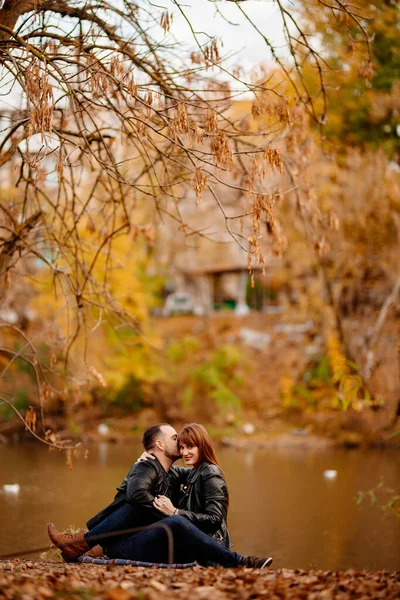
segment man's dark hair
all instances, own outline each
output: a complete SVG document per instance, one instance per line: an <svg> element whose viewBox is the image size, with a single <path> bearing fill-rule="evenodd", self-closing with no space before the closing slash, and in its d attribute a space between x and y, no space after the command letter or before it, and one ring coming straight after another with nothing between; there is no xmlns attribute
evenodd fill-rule
<svg viewBox="0 0 400 600"><path fill-rule="evenodd" d="M156 439L160 433L161 427L169 425L166 423L162 423L153 425L146 430L143 435L142 440L142 445L146 451L153 449Z"/></svg>

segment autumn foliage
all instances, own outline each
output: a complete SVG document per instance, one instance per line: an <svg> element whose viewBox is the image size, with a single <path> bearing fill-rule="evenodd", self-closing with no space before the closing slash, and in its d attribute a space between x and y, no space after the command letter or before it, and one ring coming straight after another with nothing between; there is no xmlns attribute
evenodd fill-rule
<svg viewBox="0 0 400 600"><path fill-rule="evenodd" d="M0 198L0 298L2 315L16 314L12 322L2 317L0 359L3 412L28 417L28 426L51 444L55 442L44 421L45 410L66 414L72 424L73 407L113 401L133 389L139 400L166 378L160 354L166 351L148 313L163 304L163 285L171 275L165 263L166 240L180 237L195 249L204 238L214 240L215 230L246 253L251 285L255 285L255 269L265 273L272 256L280 257L280 280L296 294L302 314L310 313L326 334L327 350L343 408L354 407L378 393L373 378L380 360L376 346L389 309L382 312L360 352L354 350L346 337L345 313L361 306L361 289L373 270L380 292L375 311L395 289L397 278L390 268L399 246L399 222L396 120L399 82L395 5L378 0L359 7L335 0L328 6L319 0L300 3L296 10L276 2L289 53L285 60L246 11L246 3L237 3L237 9L263 41L273 61L245 74L226 59L221 41L214 36L204 42L189 24L193 44L184 48L173 37L173 13L148 2L139 3L50 0L5 1L0 10L0 43L3 92L14 99L1 115L0 167L4 175ZM203 218L211 204L215 209L205 228L186 217L193 206ZM223 381L206 390L213 395L223 388ZM173 3L186 22L185 6ZM396 413L392 395L389 414ZM304 279L312 283L304 290Z"/></svg>
<svg viewBox="0 0 400 600"><path fill-rule="evenodd" d="M58 566L53 563L30 561L8 561L0 564L0 596L12 600L22 592L26 598L49 598L55 594L72 598L88 597L101 598L105 600L135 600L141 598L153 600L161 596L167 600L175 598L203 600L211 596L220 600L248 597L256 598L265 596L278 597L285 600L294 600L300 597L321 597L334 598L339 594L344 597L371 598L383 597L389 600L397 598L400 592L399 574L380 571L373 573L351 570L343 572L319 571L306 571L284 569L260 571L253 569L208 569L198 568L171 572L161 569L148 569L141 567L106 567L95 565L78 565Z"/></svg>

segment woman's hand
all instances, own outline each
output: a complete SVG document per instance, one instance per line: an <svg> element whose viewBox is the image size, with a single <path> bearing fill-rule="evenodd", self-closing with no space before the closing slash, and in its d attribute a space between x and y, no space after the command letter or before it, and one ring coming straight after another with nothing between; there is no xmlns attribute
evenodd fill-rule
<svg viewBox="0 0 400 600"><path fill-rule="evenodd" d="M155 456L151 454L146 451L145 450L137 460L135 464L136 464L141 461L148 459L150 459L155 460Z"/></svg>
<svg viewBox="0 0 400 600"><path fill-rule="evenodd" d="M161 495L156 497L153 503L153 506L159 511L164 514L168 516L173 516L171 515L176 514L177 510L173 505L170 499L165 496Z"/></svg>

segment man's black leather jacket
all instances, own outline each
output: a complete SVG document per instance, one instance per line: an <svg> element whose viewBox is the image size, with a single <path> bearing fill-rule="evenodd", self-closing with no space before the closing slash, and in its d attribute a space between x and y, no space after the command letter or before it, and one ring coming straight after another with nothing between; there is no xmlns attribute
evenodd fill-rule
<svg viewBox="0 0 400 600"><path fill-rule="evenodd" d="M178 502L179 488L179 474L173 466L168 473L164 469L156 457L155 460L147 460L134 464L118 488L113 502L93 517L87 522L87 526L90 531L99 524L125 502L135 508L135 515L132 519L132 527L146 526L166 517L152 506L156 495L167 495L176 507Z"/></svg>
<svg viewBox="0 0 400 600"><path fill-rule="evenodd" d="M200 529L228 548L232 546L227 526L228 493L226 483L222 472L218 466L205 462L196 469L184 469L177 467L173 467L179 476L181 483L181 492L179 500L179 514L187 518ZM184 472L187 471L186 480L183 482Z"/></svg>

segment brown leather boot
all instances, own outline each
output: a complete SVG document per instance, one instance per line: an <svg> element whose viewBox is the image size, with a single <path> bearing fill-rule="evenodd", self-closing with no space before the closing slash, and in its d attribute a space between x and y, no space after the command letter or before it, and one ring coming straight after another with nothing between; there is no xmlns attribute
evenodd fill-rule
<svg viewBox="0 0 400 600"><path fill-rule="evenodd" d="M78 557L82 555L90 549L84 538L84 534L88 531L83 529L78 534L68 534L58 531L53 523L49 523L47 526L48 534L53 544L63 551L61 554L65 562L74 562Z"/></svg>

